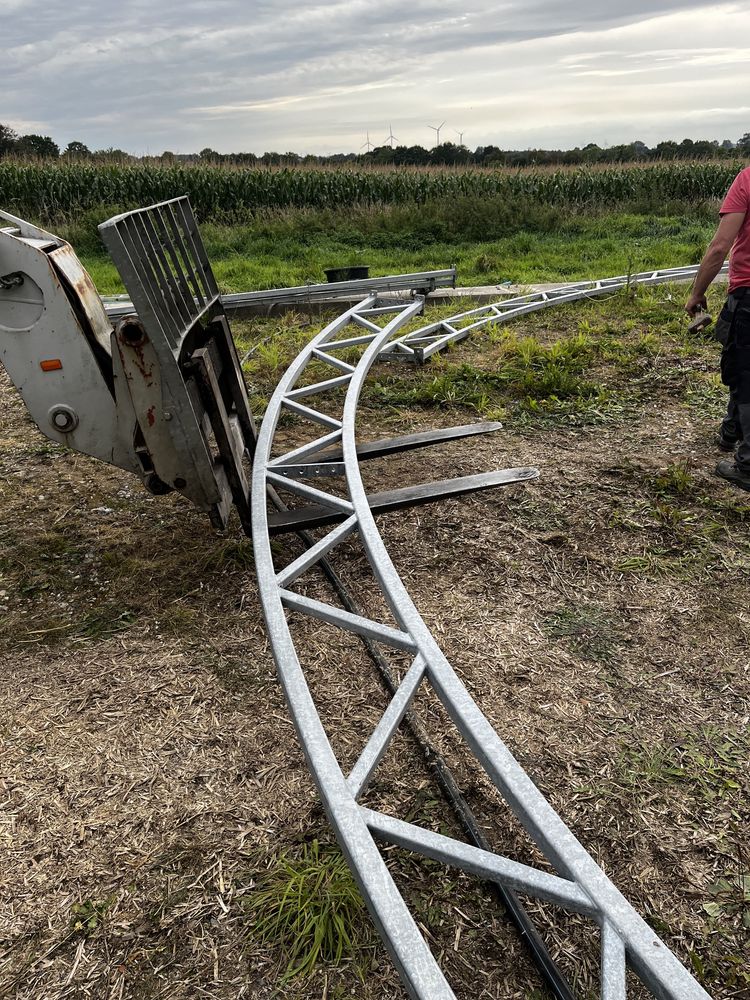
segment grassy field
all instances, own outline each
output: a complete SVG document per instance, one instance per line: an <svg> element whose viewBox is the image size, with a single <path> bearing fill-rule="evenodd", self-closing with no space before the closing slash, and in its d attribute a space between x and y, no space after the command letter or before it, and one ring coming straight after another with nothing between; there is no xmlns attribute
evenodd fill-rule
<svg viewBox="0 0 750 1000"><path fill-rule="evenodd" d="M459 285L550 282L592 278L699 262L716 224L716 205L705 205L661 215L631 212L593 211L581 215L568 210L550 211L511 209L497 201L417 208L353 209L346 212L299 211L282 213L244 225L203 224L201 231L220 286L224 292L325 282L324 268L368 263L373 276L457 266ZM116 270L99 243L94 224L107 216L91 212L82 222L55 227L78 251L103 295L125 291Z"/></svg>
<svg viewBox="0 0 750 1000"><path fill-rule="evenodd" d="M420 370L379 366L368 381L358 420L362 439L494 416L506 425L495 435L377 462L367 474L382 488L512 465L538 465L538 483L382 517L379 526L408 589L487 716L580 839L716 1000L735 1000L750 993L746 946L750 914L748 828L750 561L748 496L713 476L714 436L724 400L714 342L687 334L681 308L686 288L664 286L536 314L508 327L486 330ZM222 537L177 497L150 498L127 475L50 445L29 422L15 391L4 382L0 470L3 546L1 562L0 852L0 995L29 1000L278 997L294 1000L401 997L402 990L340 863L276 682L255 590L251 547L235 525ZM474 880L392 851L388 859L460 1000L547 1000L515 935ZM352 749L386 702L364 658L310 624L307 670L322 719ZM235 325L256 412L260 414L281 370L324 320L289 314ZM427 698L418 705L494 845L520 860L532 859L521 831L465 760L460 741ZM368 792L373 808L420 775L404 814L438 830L452 823L406 739ZM532 902L533 918L582 1000L596 996L596 955L577 925ZM310 908L321 911L320 961L315 968L292 945ZM355 591L368 575L356 549L343 548L337 567ZM594 275L626 269L604 254L591 263ZM685 262L663 229L665 265ZM698 240L704 230L686 219L676 238ZM581 223L581 248L589 226L601 225L602 246L610 238L604 218ZM331 912L343 918L346 935L330 939ZM299 430L292 419L283 430L292 441Z"/></svg>

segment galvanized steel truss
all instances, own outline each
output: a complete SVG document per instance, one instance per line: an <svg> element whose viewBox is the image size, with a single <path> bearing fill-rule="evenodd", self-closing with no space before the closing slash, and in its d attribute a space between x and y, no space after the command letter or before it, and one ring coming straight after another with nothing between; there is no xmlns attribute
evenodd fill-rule
<svg viewBox="0 0 750 1000"><path fill-rule="evenodd" d="M383 356L403 360L410 360L422 364L432 355L466 338L473 332L489 324L499 324L554 305L568 303L601 296L639 285L648 286L694 278L698 269L697 265L657 270L590 281L570 283L551 289L502 300L457 313L421 327L392 340L384 349ZM726 274L728 269L726 264L719 273Z"/></svg>
<svg viewBox="0 0 750 1000"><path fill-rule="evenodd" d="M626 969L630 968L658 1000L707 1000L707 994L620 893L571 832L500 739L443 654L407 592L380 537L361 477L355 437L356 411L364 380L373 363L394 345L399 329L415 315L419 304L379 309L372 295L334 321L309 343L283 376L271 400L258 435L252 481L252 526L258 584L272 649L294 722L329 818L377 926L408 991L414 997L438 1000L455 996L400 895L375 841L379 840L453 866L583 916L600 928L601 1000L624 1000L627 994ZM426 687L436 695L477 760L557 874L492 853L364 806L359 801L416 696ZM318 713L297 652L286 613L318 619L408 654L412 662L379 722L373 728L354 767L344 774ZM395 624L348 612L335 604L310 598L294 588L295 583L353 534L357 536ZM270 543L268 501L278 489L329 508L342 520L287 566L276 567ZM273 455L276 431L285 409L324 430L308 443ZM305 465L314 477L321 456L335 446L341 451L333 470L346 488L336 493L305 482ZM310 397L334 393L326 409L309 405ZM358 361L344 360L339 353L354 346L363 349ZM326 367L321 377L307 370L312 363ZM353 336L340 336L351 323L358 329ZM516 482L534 470L517 470ZM393 316L381 329L379 318ZM344 389L343 405L336 401Z"/></svg>

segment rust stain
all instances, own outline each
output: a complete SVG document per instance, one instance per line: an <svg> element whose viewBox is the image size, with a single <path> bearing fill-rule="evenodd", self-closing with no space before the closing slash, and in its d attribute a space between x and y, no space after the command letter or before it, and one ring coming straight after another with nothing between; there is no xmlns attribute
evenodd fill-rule
<svg viewBox="0 0 750 1000"><path fill-rule="evenodd" d="M69 244L64 244L50 253L49 257L60 271L79 300L84 311L91 323L95 335L102 345L108 348L108 341L111 324L106 315L102 301L96 288L88 273L83 267Z"/></svg>
<svg viewBox="0 0 750 1000"><path fill-rule="evenodd" d="M153 383L153 363L149 363L145 358L144 345L143 343L135 345L126 342L125 346L129 349L130 354L142 376L145 384L150 387Z"/></svg>
<svg viewBox="0 0 750 1000"><path fill-rule="evenodd" d="M155 422L155 406L153 405L148 408L147 413L147 419L149 426L153 426Z"/></svg>

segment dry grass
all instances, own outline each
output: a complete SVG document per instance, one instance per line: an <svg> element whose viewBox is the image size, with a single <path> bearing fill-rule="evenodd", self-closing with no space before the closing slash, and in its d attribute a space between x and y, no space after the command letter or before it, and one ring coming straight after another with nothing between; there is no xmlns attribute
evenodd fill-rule
<svg viewBox="0 0 750 1000"><path fill-rule="evenodd" d="M270 867L315 837L331 840L281 695L264 634L247 546L234 531L222 539L178 499L150 499L127 476L45 444L4 382L0 485L3 508L0 752L0 995L26 1000L276 997L286 957L253 937L248 901ZM745 907L738 878L750 872L747 847L749 562L747 498L711 476L716 406L712 347L687 343L670 327L653 354L597 352L592 375L607 389L612 406L596 418L512 410L509 429L486 438L368 464L366 477L380 488L509 465L537 464L539 483L381 518L382 531L403 578L446 652L499 732L587 847L687 964L693 963L715 1000L747 996ZM460 997L542 999L522 946L470 878L390 852L393 869ZM313 693L343 759L352 760L386 700L355 641L316 623L295 620ZM513 857L537 859L432 699L423 696L418 706L434 740L449 760L492 842ZM368 802L440 829L456 830L407 738L398 738L368 793ZM600 304L529 320L520 331L545 343L603 315L609 327L586 333L595 342L633 344L669 325L672 306L652 298L618 311ZM342 966L283 986L284 997L398 997L402 989L382 949L371 940ZM550 908L531 904L553 952L586 998L594 985L595 956L577 921L553 919ZM384 410L373 401L362 411L361 437L392 429L464 422L471 414L455 406ZM370 601L377 600L356 542L336 553L341 574ZM503 345L481 336L458 350L466 365L492 365Z"/></svg>

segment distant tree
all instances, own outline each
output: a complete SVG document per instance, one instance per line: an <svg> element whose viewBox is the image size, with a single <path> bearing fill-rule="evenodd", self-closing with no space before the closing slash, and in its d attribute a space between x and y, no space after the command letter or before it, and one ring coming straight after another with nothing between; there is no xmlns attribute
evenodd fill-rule
<svg viewBox="0 0 750 1000"><path fill-rule="evenodd" d="M58 158L60 153L59 147L50 137L33 134L20 136L16 145L16 151L22 155L32 156L42 158Z"/></svg>
<svg viewBox="0 0 750 1000"><path fill-rule="evenodd" d="M221 154L209 147L206 147L200 151L199 157L203 161L217 163L222 160Z"/></svg>
<svg viewBox="0 0 750 1000"><path fill-rule="evenodd" d="M466 163L470 157L468 150L464 147L451 142L445 142L433 148L430 152L430 163L437 165L448 165Z"/></svg>
<svg viewBox="0 0 750 1000"><path fill-rule="evenodd" d="M420 145L413 146L404 148L403 157L399 162L411 165L427 165L429 162L429 153L425 148Z"/></svg>
<svg viewBox="0 0 750 1000"><path fill-rule="evenodd" d="M128 162L132 162L137 158L121 149L112 147L108 147L94 151L91 155L94 159L123 163Z"/></svg>
<svg viewBox="0 0 750 1000"><path fill-rule="evenodd" d="M679 145L679 156L682 158L692 158L694 155L694 150L695 144L693 140L686 138L681 141Z"/></svg>
<svg viewBox="0 0 750 1000"><path fill-rule="evenodd" d="M750 132L746 133L738 140L736 145L739 152L740 152L744 155L750 155Z"/></svg>
<svg viewBox="0 0 750 1000"><path fill-rule="evenodd" d="M590 163L595 163L601 160L603 151L596 143L590 142L580 152L581 162Z"/></svg>
<svg viewBox="0 0 750 1000"><path fill-rule="evenodd" d="M679 154L679 148L677 143L673 141L662 141L656 145L652 151L659 159L675 159Z"/></svg>
<svg viewBox="0 0 750 1000"><path fill-rule="evenodd" d="M7 155L13 152L17 146L18 136L11 128L0 123L0 156Z"/></svg>
<svg viewBox="0 0 750 1000"><path fill-rule="evenodd" d="M522 165L534 162L534 151L524 151L513 153L506 153L497 147L487 146L485 154L484 161L486 165L493 166L503 165L511 162L510 157L515 155L517 164Z"/></svg>
<svg viewBox="0 0 750 1000"><path fill-rule="evenodd" d="M369 162L379 164L394 164L396 161L396 150L387 145L377 146L372 150L365 154L363 158Z"/></svg>
<svg viewBox="0 0 750 1000"><path fill-rule="evenodd" d="M504 154L496 145L488 145L483 147L478 147L475 153L475 159L478 163L486 164L502 162Z"/></svg>
<svg viewBox="0 0 750 1000"><path fill-rule="evenodd" d="M241 152L228 154L222 157L223 160L240 165L248 166L256 164L258 159L255 153L247 152Z"/></svg>
<svg viewBox="0 0 750 1000"><path fill-rule="evenodd" d="M169 150L164 150L159 158L166 163L173 163L175 160L175 153Z"/></svg>
<svg viewBox="0 0 750 1000"><path fill-rule="evenodd" d="M631 145L633 159L644 159L648 157L650 152L649 148L646 143L636 140Z"/></svg>
<svg viewBox="0 0 750 1000"><path fill-rule="evenodd" d="M77 141L72 141L67 146L62 155L72 159L81 159L91 157L91 151L84 143Z"/></svg>
<svg viewBox="0 0 750 1000"><path fill-rule="evenodd" d="M693 156L697 158L705 159L717 156L718 145L708 140L699 140L694 143L693 150Z"/></svg>

